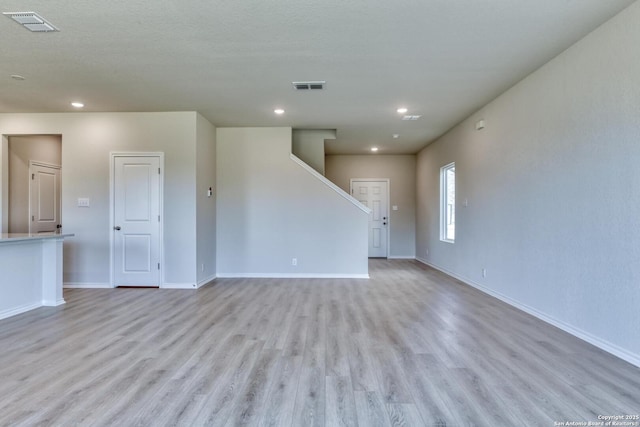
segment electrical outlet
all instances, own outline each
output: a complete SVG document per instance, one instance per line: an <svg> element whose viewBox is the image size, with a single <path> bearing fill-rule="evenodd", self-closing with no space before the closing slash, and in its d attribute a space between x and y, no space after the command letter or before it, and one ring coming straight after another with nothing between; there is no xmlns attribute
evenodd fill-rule
<svg viewBox="0 0 640 427"><path fill-rule="evenodd" d="M291 265L293 266L297 266L297 258L292 258Z"/></svg>
<svg viewBox="0 0 640 427"><path fill-rule="evenodd" d="M425 256L429 256L429 251L427 248L425 251Z"/></svg>
<svg viewBox="0 0 640 427"><path fill-rule="evenodd" d="M201 272L204 272L205 270L205 264L203 264L205 263L201 264Z"/></svg>
<svg viewBox="0 0 640 427"><path fill-rule="evenodd" d="M483 268L482 271L482 277L485 278L486 278L487 272L486 268Z"/></svg>

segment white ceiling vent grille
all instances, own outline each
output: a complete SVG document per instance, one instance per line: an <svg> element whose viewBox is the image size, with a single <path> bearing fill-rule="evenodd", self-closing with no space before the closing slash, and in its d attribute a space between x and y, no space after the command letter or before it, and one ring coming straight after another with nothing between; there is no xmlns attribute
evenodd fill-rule
<svg viewBox="0 0 640 427"><path fill-rule="evenodd" d="M9 17L19 24L23 26L29 30L33 32L52 32L59 31L56 27L34 12L3 12L3 14Z"/></svg>
<svg viewBox="0 0 640 427"><path fill-rule="evenodd" d="M402 120L407 121L414 121L418 120L423 116L419 115L406 115L402 117Z"/></svg>
<svg viewBox="0 0 640 427"><path fill-rule="evenodd" d="M295 90L323 90L326 84L326 81L307 81L305 82L292 82L292 84Z"/></svg>

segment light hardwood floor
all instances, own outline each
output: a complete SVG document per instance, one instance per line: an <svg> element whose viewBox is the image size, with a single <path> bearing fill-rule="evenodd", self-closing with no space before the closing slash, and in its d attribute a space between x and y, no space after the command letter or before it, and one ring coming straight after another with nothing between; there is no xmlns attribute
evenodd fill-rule
<svg viewBox="0 0 640 427"><path fill-rule="evenodd" d="M0 321L0 425L123 426L203 425L320 426L553 426L555 421L598 421L598 415L640 414L640 370L582 341L414 261L371 260L369 280L221 279L197 291L155 289L65 290L66 306L44 308Z"/></svg>

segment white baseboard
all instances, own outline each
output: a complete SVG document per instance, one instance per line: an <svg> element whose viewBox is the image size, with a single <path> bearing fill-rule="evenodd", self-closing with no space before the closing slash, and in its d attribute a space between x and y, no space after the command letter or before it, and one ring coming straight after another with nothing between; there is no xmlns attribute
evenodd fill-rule
<svg viewBox="0 0 640 427"><path fill-rule="evenodd" d="M369 279L369 274L331 274L309 273L218 273L217 278L324 278L347 279Z"/></svg>
<svg viewBox="0 0 640 427"><path fill-rule="evenodd" d="M388 256L387 259L408 260L412 260L416 259L416 257L412 255L408 255L406 256Z"/></svg>
<svg viewBox="0 0 640 427"><path fill-rule="evenodd" d="M197 285L194 283L164 283L159 287L162 289L197 289Z"/></svg>
<svg viewBox="0 0 640 427"><path fill-rule="evenodd" d="M59 299L54 301L43 300L42 302L42 306L46 306L53 307L65 304L67 302L62 298Z"/></svg>
<svg viewBox="0 0 640 427"><path fill-rule="evenodd" d="M205 279L197 284L189 283L165 283L159 288L166 289L196 289L206 284L216 278L215 274L213 277ZM73 288L86 289L112 289L109 283L95 283L73 282L64 282L64 288L73 289Z"/></svg>
<svg viewBox="0 0 640 427"><path fill-rule="evenodd" d="M31 303L33 304L28 304L18 307L1 311L0 312L0 319L8 318L28 311L38 308L43 305L39 303Z"/></svg>
<svg viewBox="0 0 640 427"><path fill-rule="evenodd" d="M557 319L545 313L477 283L456 274L420 258L416 258L416 260L459 280L464 283L504 302L529 314L568 333L589 343L628 362L636 366L640 367L640 356L581 329L577 328L572 325Z"/></svg>
<svg viewBox="0 0 640 427"><path fill-rule="evenodd" d="M65 282L63 286L65 288L93 289L95 289L112 288L110 284L108 283L100 283L78 282Z"/></svg>
<svg viewBox="0 0 640 427"><path fill-rule="evenodd" d="M216 275L213 275L209 277L199 281L196 288L198 289L212 282L216 279Z"/></svg>

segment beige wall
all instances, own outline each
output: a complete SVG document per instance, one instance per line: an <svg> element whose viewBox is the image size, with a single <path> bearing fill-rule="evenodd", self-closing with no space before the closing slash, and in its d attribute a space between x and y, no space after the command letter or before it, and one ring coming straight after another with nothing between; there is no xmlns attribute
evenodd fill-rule
<svg viewBox="0 0 640 427"><path fill-rule="evenodd" d="M67 284L87 286L107 286L110 282L110 152L161 152L165 153L163 232L164 251L163 258L163 287L192 287L197 282L196 261L197 224L196 219L196 112L166 112L162 113L56 113L34 114L0 114L0 133L5 140L7 135L62 134L62 215L65 232L75 233L75 237L65 240L64 279ZM76 202L79 197L91 198L90 208L78 208Z"/></svg>
<svg viewBox="0 0 640 427"><path fill-rule="evenodd" d="M416 155L327 155L325 161L325 173L326 177L347 192L350 192L350 179L357 178L384 178L390 180L390 208L394 205L399 206L397 211L390 210L390 243L389 254L390 258L415 258L415 214L416 182Z"/></svg>
<svg viewBox="0 0 640 427"><path fill-rule="evenodd" d="M197 241L196 266L198 283L203 284L215 277L216 273L216 178L216 128L202 116L198 114L196 118L197 127L196 132L196 197L197 231L196 235ZM213 190L212 196L208 197L208 188Z"/></svg>
<svg viewBox="0 0 640 427"><path fill-rule="evenodd" d="M640 2L628 8L487 105L418 154L418 211L417 252L421 259L640 366L640 228L638 223L640 208L640 61ZM456 162L456 237L454 245L439 240L439 168L451 162ZM474 124L484 118L487 127L476 132Z"/></svg>
<svg viewBox="0 0 640 427"><path fill-rule="evenodd" d="M323 175L325 174L325 139L336 139L336 130L331 130L294 129L292 132L292 153L302 160L318 172Z"/></svg>
<svg viewBox="0 0 640 427"><path fill-rule="evenodd" d="M326 276L361 277L368 275L367 242L367 213L332 189L323 181L291 159L291 128L217 128L217 262L218 276L233 276L322 277ZM297 258L297 266L292 266L292 258Z"/></svg>
<svg viewBox="0 0 640 427"><path fill-rule="evenodd" d="M8 141L8 161L9 175L8 190L9 194L8 207L8 232L15 233L27 233L29 229L29 187L30 183L29 176L29 160L38 161L59 166L61 165L61 135L26 135L24 136L9 136Z"/></svg>

